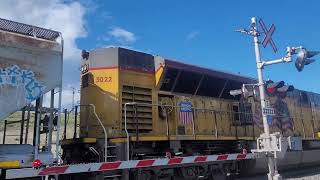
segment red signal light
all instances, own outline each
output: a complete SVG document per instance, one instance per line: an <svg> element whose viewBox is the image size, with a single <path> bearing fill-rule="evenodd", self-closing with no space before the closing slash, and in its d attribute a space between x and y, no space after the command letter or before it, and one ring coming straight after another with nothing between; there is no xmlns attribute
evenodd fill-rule
<svg viewBox="0 0 320 180"><path fill-rule="evenodd" d="M268 80L265 85L266 90L268 95L275 96L278 91L278 89L284 86L284 81L274 82L272 80Z"/></svg>
<svg viewBox="0 0 320 180"><path fill-rule="evenodd" d="M41 160L37 159L36 158L33 162L33 167L35 168L39 168L42 164Z"/></svg>
<svg viewBox="0 0 320 180"><path fill-rule="evenodd" d="M267 88L268 93L273 94L276 92L276 88Z"/></svg>
<svg viewBox="0 0 320 180"><path fill-rule="evenodd" d="M266 93L270 96L274 96L276 95L282 98L285 98L287 94L287 92L290 92L294 90L294 87L291 85L285 85L284 81L274 82L271 80L267 80L265 84Z"/></svg>

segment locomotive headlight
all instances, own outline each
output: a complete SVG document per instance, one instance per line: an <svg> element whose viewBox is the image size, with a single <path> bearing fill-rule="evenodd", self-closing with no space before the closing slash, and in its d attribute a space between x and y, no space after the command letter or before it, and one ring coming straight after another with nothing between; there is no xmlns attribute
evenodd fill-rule
<svg viewBox="0 0 320 180"><path fill-rule="evenodd" d="M89 58L90 53L85 50L82 50L81 54L82 58L83 59L88 60Z"/></svg>

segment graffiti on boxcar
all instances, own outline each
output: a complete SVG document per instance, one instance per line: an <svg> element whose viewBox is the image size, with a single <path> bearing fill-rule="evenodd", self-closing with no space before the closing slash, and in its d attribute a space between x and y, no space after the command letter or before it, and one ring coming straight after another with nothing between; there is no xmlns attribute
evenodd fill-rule
<svg viewBox="0 0 320 180"><path fill-rule="evenodd" d="M285 132L291 130L293 130L293 121L291 117L290 116L290 111L289 111L287 103L281 98L279 97L278 96L272 106L275 110L274 125L280 129L281 130Z"/></svg>
<svg viewBox="0 0 320 180"><path fill-rule="evenodd" d="M271 105L271 107L275 109L275 114L272 118L272 120L271 124L268 125L273 128L277 128L283 132L292 131L294 126L292 118L291 118L289 109L287 104L284 100L284 96L276 95L275 99L273 101L270 105ZM260 129L263 129L263 123L262 116L261 107L260 103L255 103L255 111L253 116L254 122Z"/></svg>
<svg viewBox="0 0 320 180"><path fill-rule="evenodd" d="M253 117L254 124L260 128L261 129L263 129L263 123L262 116L261 107L260 103L255 103L255 108L254 112Z"/></svg>
<svg viewBox="0 0 320 180"><path fill-rule="evenodd" d="M31 102L39 97L43 94L45 88L36 78L34 72L30 70L22 69L18 66L17 65L13 65L5 68L0 68L0 87L3 86L7 85L15 87L22 86L24 87L25 95L25 99L28 103Z"/></svg>

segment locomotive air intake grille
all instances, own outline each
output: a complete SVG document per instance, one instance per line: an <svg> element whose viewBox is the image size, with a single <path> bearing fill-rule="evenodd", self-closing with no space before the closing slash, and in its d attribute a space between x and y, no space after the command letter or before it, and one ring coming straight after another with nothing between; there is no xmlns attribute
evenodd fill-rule
<svg viewBox="0 0 320 180"><path fill-rule="evenodd" d="M152 106L138 105L127 105L127 127L129 132L132 133L146 133L150 131L152 131ZM122 128L124 131L124 104L128 102L133 102L147 104L152 104L152 93L151 89L124 85L122 88Z"/></svg>

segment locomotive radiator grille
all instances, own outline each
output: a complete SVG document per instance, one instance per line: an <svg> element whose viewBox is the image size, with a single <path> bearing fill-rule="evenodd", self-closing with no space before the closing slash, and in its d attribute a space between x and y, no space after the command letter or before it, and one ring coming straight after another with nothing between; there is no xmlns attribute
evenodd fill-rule
<svg viewBox="0 0 320 180"><path fill-rule="evenodd" d="M150 106L134 105L128 105L126 114L127 116L127 127L129 132L132 133L146 133L150 131L152 131L152 107ZM151 89L124 85L122 88L122 128L124 131L124 104L129 102L133 102L147 104L152 104L152 93Z"/></svg>

